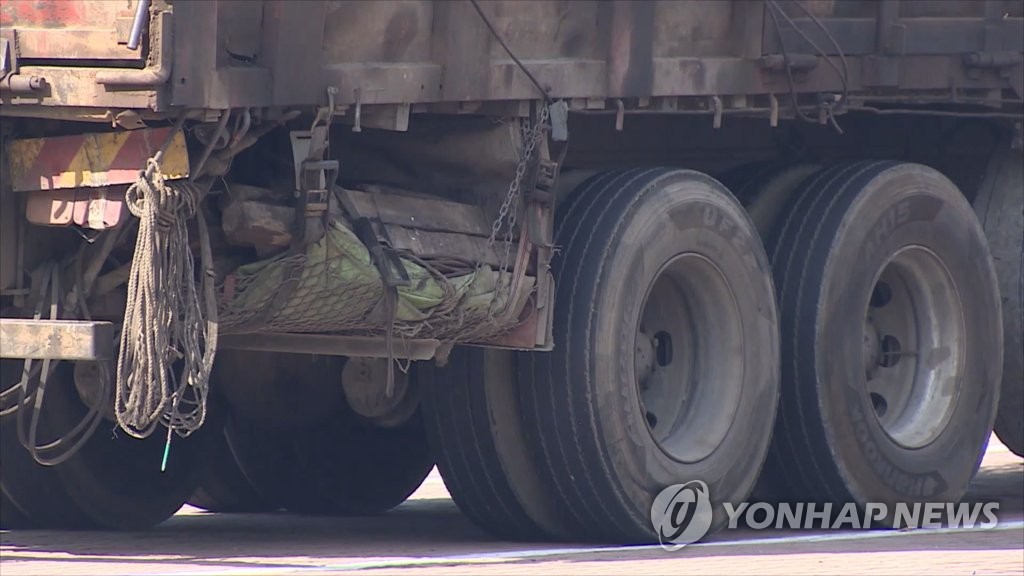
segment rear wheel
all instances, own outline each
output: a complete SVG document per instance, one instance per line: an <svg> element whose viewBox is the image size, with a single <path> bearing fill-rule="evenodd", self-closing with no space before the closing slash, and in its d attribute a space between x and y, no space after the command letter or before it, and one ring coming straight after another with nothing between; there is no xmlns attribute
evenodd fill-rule
<svg viewBox="0 0 1024 576"><path fill-rule="evenodd" d="M819 170L820 166L813 164L797 164L781 165L776 163L742 167L731 172L722 178L722 182L731 190L747 211L762 238L766 238L774 228L790 198L802 182Z"/></svg>
<svg viewBox="0 0 1024 576"><path fill-rule="evenodd" d="M515 352L494 349L456 348L443 369L428 365L417 366L418 372L423 378L423 409L428 437L436 457L439 471L452 498L467 517L477 525L498 537L516 539L567 538L571 536L552 486L546 484L527 445L516 383L517 360Z"/></svg>
<svg viewBox="0 0 1024 576"><path fill-rule="evenodd" d="M344 403L341 409L328 414L319 421L286 427L279 427L235 417L226 429L228 443L237 463L250 483L265 499L277 502L292 512L334 515L368 515L384 512L400 504L419 487L434 464L418 409L408 410L404 404L395 407L397 411L372 420L357 415ZM408 376L397 370L395 376L402 381L395 388L415 395L416 381L404 381ZM338 359L337 369L323 374L341 390L342 359ZM313 383L294 383L299 389L309 389ZM400 423L394 417L398 412L405 416ZM285 391L294 384L279 384ZM389 425L377 425L378 420Z"/></svg>
<svg viewBox="0 0 1024 576"><path fill-rule="evenodd" d="M112 529L138 529L152 526L168 518L178 510L195 487L194 474L204 433L197 433L185 439L174 437L166 473L160 470L166 435L157 433L142 441L111 430L116 426L111 422L101 422L95 433L67 460L55 466L43 466L34 461L18 440L16 416L12 414L3 418L3 487L6 494L36 525L47 528L92 527ZM74 365L68 362L60 362L49 377L40 420L38 444L50 443L73 428L88 411L74 380Z"/></svg>
<svg viewBox="0 0 1024 576"><path fill-rule="evenodd" d="M197 474L206 440L211 433L210 429L201 429L185 439L172 435L166 470L160 470L167 439L166 430L161 427L146 439L136 439L114 429L115 423L101 423L95 434L67 461L54 467L63 482L65 490L87 517L98 526L110 529L132 530L151 527L171 517L186 501L197 485ZM87 410L73 384L59 387L55 386L47 392L46 402L53 404L55 428L65 431L78 422Z"/></svg>
<svg viewBox="0 0 1024 576"><path fill-rule="evenodd" d="M994 261L1002 299L1004 343L1003 371L1000 401L994 428L999 439L1016 454L1024 457L1024 162L1019 151L1008 148L998 151L991 161L979 194L973 203L987 236Z"/></svg>
<svg viewBox="0 0 1024 576"><path fill-rule="evenodd" d="M66 491L54 467L39 465L19 441L16 412L0 417L0 488L5 498L4 507L11 510L12 520L16 520L18 512L23 513L27 520L37 527L51 529L92 527L94 523L89 520ZM24 364L22 360L0 359L0 381L6 391L18 385ZM49 380L55 388L70 385L71 367L68 363L57 364ZM47 428L52 407L49 403L43 403L39 433L43 442L52 439Z"/></svg>
<svg viewBox="0 0 1024 576"><path fill-rule="evenodd" d="M370 515L382 513L404 502L421 484L433 466L419 415L397 428L382 428L348 424L343 414L337 419L313 428L282 431L236 421L228 427L228 439L238 463L248 480L265 499L278 502L290 512L323 515Z"/></svg>
<svg viewBox="0 0 1024 576"><path fill-rule="evenodd" d="M6 493L0 491L0 529L6 530L27 528L31 527L31 523L27 516L7 497Z"/></svg>
<svg viewBox="0 0 1024 576"><path fill-rule="evenodd" d="M211 439L203 459L203 465L199 472L198 487L188 500L189 505L220 513L239 513L268 512L276 509L275 504L263 497L249 482L235 460L223 432Z"/></svg>
<svg viewBox="0 0 1024 576"><path fill-rule="evenodd" d="M783 347L782 398L766 473L775 490L790 499L866 503L914 502L956 501L963 495L983 453L994 415L1001 354L998 295L984 236L967 202L951 182L929 167L891 162L861 162L835 166L811 177L795 195L769 246L779 296Z"/></svg>
<svg viewBox="0 0 1024 576"><path fill-rule="evenodd" d="M212 377L219 392L235 414L244 420L257 421L278 428L309 426L322 420L335 413L344 406L344 394L338 378L346 362L342 357L304 354L256 352L241 350L223 350L218 353Z"/></svg>
<svg viewBox="0 0 1024 576"><path fill-rule="evenodd" d="M778 390L778 347L774 298L767 259L751 220L728 191L709 177L690 171L656 169L606 173L587 181L567 204L555 243L563 248L556 262L555 350L550 353L523 353L523 420L545 477L567 509L572 532L579 537L620 542L649 542L669 535L652 527L652 505L660 491L672 485L701 481L709 488L716 526L726 519L721 503L742 501L753 487L768 447Z"/></svg>

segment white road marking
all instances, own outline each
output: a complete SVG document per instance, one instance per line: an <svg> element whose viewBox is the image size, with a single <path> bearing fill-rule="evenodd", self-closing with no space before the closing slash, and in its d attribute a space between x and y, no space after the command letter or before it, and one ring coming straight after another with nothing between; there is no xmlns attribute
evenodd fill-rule
<svg viewBox="0 0 1024 576"><path fill-rule="evenodd" d="M359 561L328 565L261 568L233 568L210 571L189 571L165 574L165 576L229 576L245 574L262 575L289 574L308 572L343 572L373 569L400 568L423 566L500 563L515 560L611 552L630 552L660 550L659 545L640 545L636 546L580 547L517 550L489 553L479 553L432 557L386 557L368 561ZM840 541L850 541L930 535L1024 530L1024 521L1009 521L994 527L980 528L952 528L948 527L898 531L873 530L841 532L700 543L688 545L682 552L670 554L682 556L689 548L718 548Z"/></svg>

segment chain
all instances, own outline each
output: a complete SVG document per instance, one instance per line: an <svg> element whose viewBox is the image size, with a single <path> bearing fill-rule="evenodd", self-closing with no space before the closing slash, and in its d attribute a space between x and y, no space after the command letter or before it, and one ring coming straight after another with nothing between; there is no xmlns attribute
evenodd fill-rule
<svg viewBox="0 0 1024 576"><path fill-rule="evenodd" d="M502 227L506 226L505 239L505 253L499 271L504 272L508 270L508 264L511 253L512 237L514 229L518 216L519 201L521 196L521 186L531 159L543 135L544 126L548 119L548 106L543 106L538 120L532 127L524 128L523 133L524 146L505 197L499 209L498 215L492 225L492 229L487 244L487 252L491 249L496 241Z"/></svg>
<svg viewBox="0 0 1024 576"><path fill-rule="evenodd" d="M491 251L503 227L505 227L504 241L505 245L504 253L498 271L495 295L488 308L487 315L488 320L493 321L501 291L501 280L504 273L508 271L514 232L518 217L520 203L522 182L536 149L544 134L544 128L549 116L549 108L543 105L537 122L531 126L522 126L523 147L516 166L513 178L494 222L486 246L486 254ZM510 280L508 289L511 293L512 285ZM513 295L509 293L505 299L510 299Z"/></svg>

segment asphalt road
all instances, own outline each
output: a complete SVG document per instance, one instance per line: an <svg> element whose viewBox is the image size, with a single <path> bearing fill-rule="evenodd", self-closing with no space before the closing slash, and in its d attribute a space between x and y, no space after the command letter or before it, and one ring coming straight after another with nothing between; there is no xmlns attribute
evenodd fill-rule
<svg viewBox="0 0 1024 576"><path fill-rule="evenodd" d="M273 514L210 514L187 507L157 529L136 533L46 531L0 531L0 572L3 576L67 574L280 574L358 572L362 574L629 574L757 574L761 576L811 574L1024 574L1024 462L994 441L969 496L976 501L999 501L999 526L989 529L935 529L900 532L886 531L796 532L735 530L718 533L706 542L669 553L658 547L603 548L552 544L527 544L496 541L469 524L452 504L439 477L433 473L411 500L388 514L373 518L326 518Z"/></svg>

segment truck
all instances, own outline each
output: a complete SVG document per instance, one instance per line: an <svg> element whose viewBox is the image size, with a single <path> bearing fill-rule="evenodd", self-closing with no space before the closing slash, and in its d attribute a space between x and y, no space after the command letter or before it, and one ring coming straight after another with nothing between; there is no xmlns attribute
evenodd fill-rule
<svg viewBox="0 0 1024 576"><path fill-rule="evenodd" d="M668 486L701 486L713 530L725 522L724 506L752 499L843 504L956 502L964 495L993 431L1015 453L1024 454L1022 342L1022 122L1024 118L1024 8L1019 0L435 1L6 0L0 7L0 107L3 167L0 191L1 517L5 527L143 529L171 517L185 502L214 511L358 515L382 513L405 501L435 465L458 508L496 538L638 543L678 538L686 501L656 498Z"/></svg>

